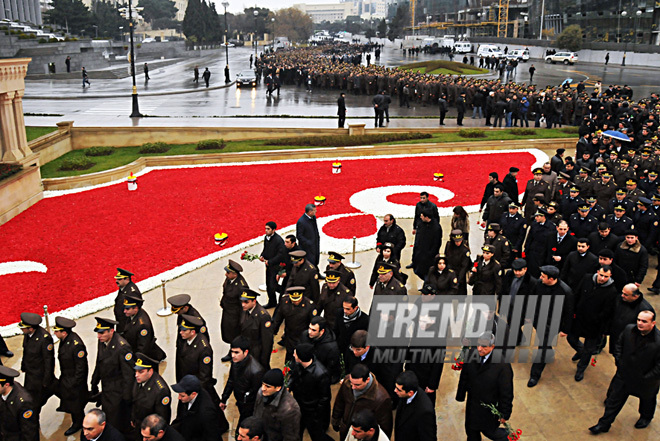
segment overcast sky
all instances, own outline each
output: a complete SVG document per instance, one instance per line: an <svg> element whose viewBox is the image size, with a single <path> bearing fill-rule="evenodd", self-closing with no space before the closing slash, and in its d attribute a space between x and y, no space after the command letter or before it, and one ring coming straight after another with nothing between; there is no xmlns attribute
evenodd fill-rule
<svg viewBox="0 0 660 441"><path fill-rule="evenodd" d="M252 7L256 5L258 7L265 7L274 10L290 7L294 4L300 3L313 4L341 3L339 0L269 0L271 1L263 0L250 1L242 0L227 0L229 4L227 11L233 13L240 13L247 7ZM222 5L223 0L210 0L216 4L216 9L219 13L223 13L224 9Z"/></svg>

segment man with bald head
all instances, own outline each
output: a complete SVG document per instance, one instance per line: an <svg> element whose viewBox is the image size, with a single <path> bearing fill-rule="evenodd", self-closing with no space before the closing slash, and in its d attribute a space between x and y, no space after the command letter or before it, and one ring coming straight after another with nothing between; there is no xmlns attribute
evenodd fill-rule
<svg viewBox="0 0 660 441"><path fill-rule="evenodd" d="M95 441L125 441L124 436L106 420L106 414L101 410L97 408L93 408L87 413L83 420L83 435L82 440Z"/></svg>

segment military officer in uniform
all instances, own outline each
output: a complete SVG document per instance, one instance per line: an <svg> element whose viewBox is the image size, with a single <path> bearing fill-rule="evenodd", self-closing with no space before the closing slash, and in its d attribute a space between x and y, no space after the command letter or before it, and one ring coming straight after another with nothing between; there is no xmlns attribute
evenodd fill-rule
<svg viewBox="0 0 660 441"><path fill-rule="evenodd" d="M597 204L597 199L593 196L589 196L586 200L590 207L590 214L592 215L600 222L604 221L606 217L606 213L604 208Z"/></svg>
<svg viewBox="0 0 660 441"><path fill-rule="evenodd" d="M0 402L0 439L7 441L39 441L40 437L39 417L32 398L26 389L14 379L20 375L18 371L4 366L0 366L0 393L3 399Z"/></svg>
<svg viewBox="0 0 660 441"><path fill-rule="evenodd" d="M498 261L494 259L495 246L491 245L484 245L482 248L483 255L477 257L476 265L472 268L468 283L473 286L473 295L500 295L502 288L502 268Z"/></svg>
<svg viewBox="0 0 660 441"><path fill-rule="evenodd" d="M115 281L119 289L116 297L113 311L115 316L115 320L119 323L118 330L123 330L128 320L124 313L124 297L128 294L137 296L141 296L141 292L134 282L131 279L134 274L129 271L119 268L117 268L118 272L115 276Z"/></svg>
<svg viewBox="0 0 660 441"><path fill-rule="evenodd" d="M395 267L389 263L381 262L377 270L378 276L378 281L375 286L374 291L374 296L379 295L398 295L403 296L407 295L407 290L404 284L394 277L393 276L393 271Z"/></svg>
<svg viewBox="0 0 660 441"><path fill-rule="evenodd" d="M174 296L169 297L167 301L171 306L172 313L177 314L177 326L181 325L183 315L187 315L195 317L201 320L203 323L198 332L202 334L208 339L209 339L207 324L197 309L190 305L191 296L188 294L179 294ZM180 333L177 338L177 340L181 338Z"/></svg>
<svg viewBox="0 0 660 441"><path fill-rule="evenodd" d="M338 271L341 275L340 282L351 291L351 295L355 296L356 290L356 283L355 276L352 270L344 266L342 262L344 258L341 254L334 252L329 252L328 259L328 264L326 268L326 274L330 270Z"/></svg>
<svg viewBox="0 0 660 441"><path fill-rule="evenodd" d="M584 203L578 207L578 213L572 214L568 222L569 228L576 238L586 238L593 232L597 231L598 224L598 220L590 214L590 208L588 204Z"/></svg>
<svg viewBox="0 0 660 441"><path fill-rule="evenodd" d="M222 309L221 328L221 335L224 342L230 344L240 333L240 322L243 311L240 298L243 290L250 288L242 275L243 267L233 260L229 259L228 263L225 267L225 280L223 284L223 294L220 303ZM221 361L226 362L231 361L231 349L226 356L221 357Z"/></svg>
<svg viewBox="0 0 660 441"><path fill-rule="evenodd" d="M154 360L142 353L135 353L135 380L133 386L133 396L131 414L131 425L133 429L132 433L135 440L142 439L139 435L141 423L144 418L154 413L160 415L169 424L171 417L171 392L169 387L158 372L158 363Z"/></svg>
<svg viewBox="0 0 660 441"><path fill-rule="evenodd" d="M585 167L581 167L579 171L579 175L574 180L575 184L581 188L581 194L585 196L593 195L593 191L596 180L590 176L592 172L591 168Z"/></svg>
<svg viewBox="0 0 660 441"><path fill-rule="evenodd" d="M508 214L503 214L499 222L500 228L504 236L509 240L511 248L511 260L512 260L520 256L527 228L527 223L524 217L519 214L519 207L515 202L509 203L509 210Z"/></svg>
<svg viewBox="0 0 660 441"><path fill-rule="evenodd" d="M632 216L634 212L635 208L635 203L626 197L626 190L622 188L618 188L615 193L615 197L610 200L607 207L607 214L613 214L614 206L620 205L624 207L626 212L626 216Z"/></svg>
<svg viewBox="0 0 660 441"><path fill-rule="evenodd" d="M502 235L500 225L496 223L491 223L487 229L487 236L485 240L485 244L494 246L494 254L493 258L499 262L503 269L508 267L511 252L510 248L510 244L507 238Z"/></svg>
<svg viewBox="0 0 660 441"><path fill-rule="evenodd" d="M72 424L70 428L64 432L64 436L69 436L81 430L84 417L84 408L87 402L87 388L88 364L86 347L79 335L71 330L76 326L76 321L63 317L56 317L54 331L56 336L60 341L58 352L58 358L61 372L59 380L56 382L55 393L60 399L58 410L71 414Z"/></svg>
<svg viewBox="0 0 660 441"><path fill-rule="evenodd" d="M611 229L612 234L617 236L622 237L627 230L633 228L633 220L629 217L625 215L626 211L625 207L621 205L617 205L613 208L614 214L610 214L606 216L606 221L608 225Z"/></svg>
<svg viewBox="0 0 660 441"><path fill-rule="evenodd" d="M130 345L134 352L141 352L149 355L150 357L161 361L165 359L166 355L162 349L157 345L152 324L149 316L142 306L144 302L141 296L126 295L124 301L124 313L129 320L126 324L122 335Z"/></svg>
<svg viewBox="0 0 660 441"><path fill-rule="evenodd" d="M561 214L564 219L568 219L573 214L577 212L578 206L584 203L584 199L580 195L581 188L577 185L571 185L568 194L563 195L560 201Z"/></svg>
<svg viewBox="0 0 660 441"><path fill-rule="evenodd" d="M289 253L293 266L291 273L286 286L287 289L294 286L301 286L305 288L305 296L312 301L317 302L319 298L320 292L319 284L318 280L319 276L317 267L305 258L306 254L305 250L297 250Z"/></svg>
<svg viewBox="0 0 660 441"><path fill-rule="evenodd" d="M533 179L529 180L526 186L526 189L521 203L525 208L525 217L528 221L531 220L536 210L534 203L534 197L539 193L543 194L543 200L549 200L550 190L548 183L542 180L543 172L543 168L538 167L533 170Z"/></svg>
<svg viewBox="0 0 660 441"><path fill-rule="evenodd" d="M595 183L593 191L599 205L605 208L610 199L614 197L616 189L616 185L612 181L612 174L608 171L606 171L601 174L601 180Z"/></svg>
<svg viewBox="0 0 660 441"><path fill-rule="evenodd" d="M328 270L326 274L325 282L322 287L319 301L317 305L317 309L318 313L323 315L328 323L330 330L334 328L336 319L341 313L343 301L346 297L351 296L351 290L341 283L341 275L338 271Z"/></svg>
<svg viewBox="0 0 660 441"><path fill-rule="evenodd" d="M252 355L261 365L265 369L270 369L270 360L273 344L273 333L272 320L270 315L256 300L260 293L245 288L242 293L240 298L243 311L240 317L240 335L244 337L249 341L250 351Z"/></svg>
<svg viewBox="0 0 660 441"><path fill-rule="evenodd" d="M199 379L203 387L208 393L211 399L217 407L220 403L220 399L214 387L217 381L213 376L213 352L208 338L201 333L204 324L198 317L183 315L181 323L179 326L179 336L181 337L177 342L175 378L179 381L187 375L193 375Z"/></svg>
<svg viewBox="0 0 660 441"><path fill-rule="evenodd" d="M273 334L277 334L282 323L285 322L284 343L287 351L286 356L287 361L292 360L294 350L299 341L302 334L308 328L312 318L318 314L315 303L304 296L305 287L297 286L293 287L287 288L286 293L281 299L280 304L275 313L272 329Z"/></svg>
<svg viewBox="0 0 660 441"><path fill-rule="evenodd" d="M637 211L634 220L634 228L638 235L640 243L648 250L650 250L657 247L655 246L658 236L658 223L659 225L658 215L650 207L652 203L650 200L645 197L640 197L637 203Z"/></svg>
<svg viewBox="0 0 660 441"><path fill-rule="evenodd" d="M97 324L94 330L97 334L98 344L96 364L91 381L92 400L100 401L109 423L123 433L128 433L129 427L130 408L132 397L132 388L134 380L133 359L131 348L127 341L116 332L114 327L118 324L115 320L95 317ZM98 386L100 382L102 388L100 392Z"/></svg>
<svg viewBox="0 0 660 441"><path fill-rule="evenodd" d="M54 367L55 361L52 336L40 325L42 318L36 313L22 313L19 325L24 335L23 346L23 356L20 369L25 373L25 388L33 399L34 410L38 418L41 408L52 394L52 386L54 382Z"/></svg>

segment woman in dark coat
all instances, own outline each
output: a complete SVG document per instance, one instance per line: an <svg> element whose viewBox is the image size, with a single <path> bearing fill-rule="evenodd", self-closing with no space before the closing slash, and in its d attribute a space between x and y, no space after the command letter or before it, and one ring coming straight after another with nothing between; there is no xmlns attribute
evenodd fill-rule
<svg viewBox="0 0 660 441"><path fill-rule="evenodd" d="M426 280L426 284L434 287L437 295L458 295L458 281L456 272L447 267L447 258L443 255L437 255L434 261L434 265L429 270Z"/></svg>
<svg viewBox="0 0 660 441"><path fill-rule="evenodd" d="M377 269L381 263L389 263L395 267L393 274L395 278L405 284L408 278L408 275L400 272L400 262L394 257L393 252L395 248L393 244L386 241L380 248L380 252L374 264L369 283L370 288L373 289L378 279Z"/></svg>

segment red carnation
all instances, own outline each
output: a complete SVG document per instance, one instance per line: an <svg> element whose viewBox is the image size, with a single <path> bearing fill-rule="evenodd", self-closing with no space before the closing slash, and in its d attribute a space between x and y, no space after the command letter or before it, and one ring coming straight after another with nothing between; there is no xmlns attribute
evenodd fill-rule
<svg viewBox="0 0 660 441"><path fill-rule="evenodd" d="M554 252L558 251L556 250L558 249L553 247L551 250Z"/></svg>
<svg viewBox="0 0 660 441"><path fill-rule="evenodd" d="M474 262L474 268L477 268L478 266L478 262Z"/></svg>

